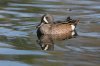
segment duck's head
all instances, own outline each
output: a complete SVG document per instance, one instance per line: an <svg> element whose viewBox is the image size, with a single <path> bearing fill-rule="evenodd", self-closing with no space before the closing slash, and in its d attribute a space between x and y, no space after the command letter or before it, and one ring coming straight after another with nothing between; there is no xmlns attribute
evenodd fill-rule
<svg viewBox="0 0 100 66"><path fill-rule="evenodd" d="M39 27L44 24L52 24L54 19L53 19L52 15L48 14L44 14L41 19L41 21L39 25L36 27Z"/></svg>

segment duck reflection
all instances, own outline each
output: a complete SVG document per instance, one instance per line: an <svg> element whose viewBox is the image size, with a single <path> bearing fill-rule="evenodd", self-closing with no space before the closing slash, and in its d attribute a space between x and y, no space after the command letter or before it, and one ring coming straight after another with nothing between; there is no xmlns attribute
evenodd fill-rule
<svg viewBox="0 0 100 66"><path fill-rule="evenodd" d="M70 32L67 33L66 36L64 36L56 34L47 34L41 35L43 34L39 35L38 36L38 43L40 46L42 50L54 50L54 41L61 41L69 39L74 38L78 35L75 29L74 31Z"/></svg>

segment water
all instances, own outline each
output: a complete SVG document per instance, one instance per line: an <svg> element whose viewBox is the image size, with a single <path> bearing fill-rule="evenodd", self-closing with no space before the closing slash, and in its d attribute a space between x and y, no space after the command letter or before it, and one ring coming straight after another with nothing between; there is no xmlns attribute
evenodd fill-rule
<svg viewBox="0 0 100 66"><path fill-rule="evenodd" d="M100 1L98 0L2 0L4 1L0 1L0 66L100 66L100 12L99 14L100 8ZM55 20L62 20L66 19L67 16L71 16L74 19L79 19L80 21L76 29L76 31L78 34L79 35L75 38L73 38L66 40L59 40L53 41L53 47L48 51L42 50L39 44L38 43L38 39L36 33L36 25L40 22L41 16L45 13L49 13L53 15ZM68 9L71 9L71 11L68 11Z"/></svg>

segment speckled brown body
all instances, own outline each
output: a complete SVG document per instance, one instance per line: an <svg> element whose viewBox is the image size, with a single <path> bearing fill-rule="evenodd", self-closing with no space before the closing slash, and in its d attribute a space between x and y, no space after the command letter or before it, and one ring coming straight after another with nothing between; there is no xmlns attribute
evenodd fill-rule
<svg viewBox="0 0 100 66"><path fill-rule="evenodd" d="M63 37L64 40L65 38L71 36L72 29L71 28L71 24L69 23L61 24L63 23L58 23L56 24L44 24L40 27L39 28L37 32L38 33L39 32L38 36L39 34L46 35L47 34L55 39L58 38L58 39L62 37Z"/></svg>
<svg viewBox="0 0 100 66"><path fill-rule="evenodd" d="M70 31L72 31L71 26L70 24L64 24L59 23L55 24L44 24L38 29L40 30L42 34L65 34L69 32Z"/></svg>

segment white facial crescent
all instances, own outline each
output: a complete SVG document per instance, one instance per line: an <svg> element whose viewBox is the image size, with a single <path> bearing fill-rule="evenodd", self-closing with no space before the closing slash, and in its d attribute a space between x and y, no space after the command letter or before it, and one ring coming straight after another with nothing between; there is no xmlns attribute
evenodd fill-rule
<svg viewBox="0 0 100 66"><path fill-rule="evenodd" d="M49 23L46 18L45 16L43 19L46 23Z"/></svg>

